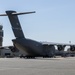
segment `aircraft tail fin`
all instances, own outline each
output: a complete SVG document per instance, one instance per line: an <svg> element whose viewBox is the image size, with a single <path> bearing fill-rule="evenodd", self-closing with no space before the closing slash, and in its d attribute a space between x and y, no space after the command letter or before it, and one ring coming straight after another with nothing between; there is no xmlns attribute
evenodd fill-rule
<svg viewBox="0 0 75 75"><path fill-rule="evenodd" d="M12 26L12 29L16 38L24 38L24 35L19 21L17 15L12 15L12 13L17 13L14 11L6 11L7 14L9 19Z"/></svg>
<svg viewBox="0 0 75 75"><path fill-rule="evenodd" d="M20 24L19 20L17 15L28 14L35 13L35 11L31 12L26 12L18 13L15 11L6 11L6 14L0 14L0 16L8 16L9 19L12 27L13 32L16 38L25 38Z"/></svg>

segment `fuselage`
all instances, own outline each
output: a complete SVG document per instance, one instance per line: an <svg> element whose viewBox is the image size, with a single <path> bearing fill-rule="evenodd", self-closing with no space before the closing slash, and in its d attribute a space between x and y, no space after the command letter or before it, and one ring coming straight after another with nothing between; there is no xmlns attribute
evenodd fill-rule
<svg viewBox="0 0 75 75"><path fill-rule="evenodd" d="M22 38L20 39L16 38L18 39L13 40L13 42L17 49L18 48L20 50L24 51L24 54L27 56L50 56L52 51L55 51L54 45L53 47L47 46L42 45L42 43L32 40L23 38L22 40Z"/></svg>

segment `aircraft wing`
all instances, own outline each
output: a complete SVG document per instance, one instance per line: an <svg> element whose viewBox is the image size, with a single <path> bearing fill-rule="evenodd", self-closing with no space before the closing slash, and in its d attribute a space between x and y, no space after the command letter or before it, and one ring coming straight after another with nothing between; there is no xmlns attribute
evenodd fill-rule
<svg viewBox="0 0 75 75"><path fill-rule="evenodd" d="M73 51L75 51L75 44L67 43L69 44L65 43L60 43L48 42L41 42L43 46L57 46L57 48L59 51L64 50L66 46L70 46L70 50Z"/></svg>
<svg viewBox="0 0 75 75"><path fill-rule="evenodd" d="M44 45L56 45L56 46L60 45L71 46L75 46L75 44L67 43L60 43L48 42L40 42Z"/></svg>

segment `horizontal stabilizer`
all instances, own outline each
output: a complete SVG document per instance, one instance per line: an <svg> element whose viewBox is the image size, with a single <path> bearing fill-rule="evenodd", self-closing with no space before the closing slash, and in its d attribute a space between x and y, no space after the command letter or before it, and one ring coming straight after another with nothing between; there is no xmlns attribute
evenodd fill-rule
<svg viewBox="0 0 75 75"><path fill-rule="evenodd" d="M12 15L18 15L27 14L31 14L36 12L34 11L30 12L23 12L19 13L15 12L15 14L13 11ZM0 16L9 16L6 14L0 14Z"/></svg>

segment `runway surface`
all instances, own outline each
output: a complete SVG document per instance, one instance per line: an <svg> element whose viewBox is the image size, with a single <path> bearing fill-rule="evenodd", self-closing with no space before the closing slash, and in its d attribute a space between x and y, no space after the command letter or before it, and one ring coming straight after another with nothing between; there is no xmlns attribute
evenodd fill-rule
<svg viewBox="0 0 75 75"><path fill-rule="evenodd" d="M14 58L0 58L0 75L75 75L75 57L69 57L67 58L42 58L32 59L28 59Z"/></svg>

